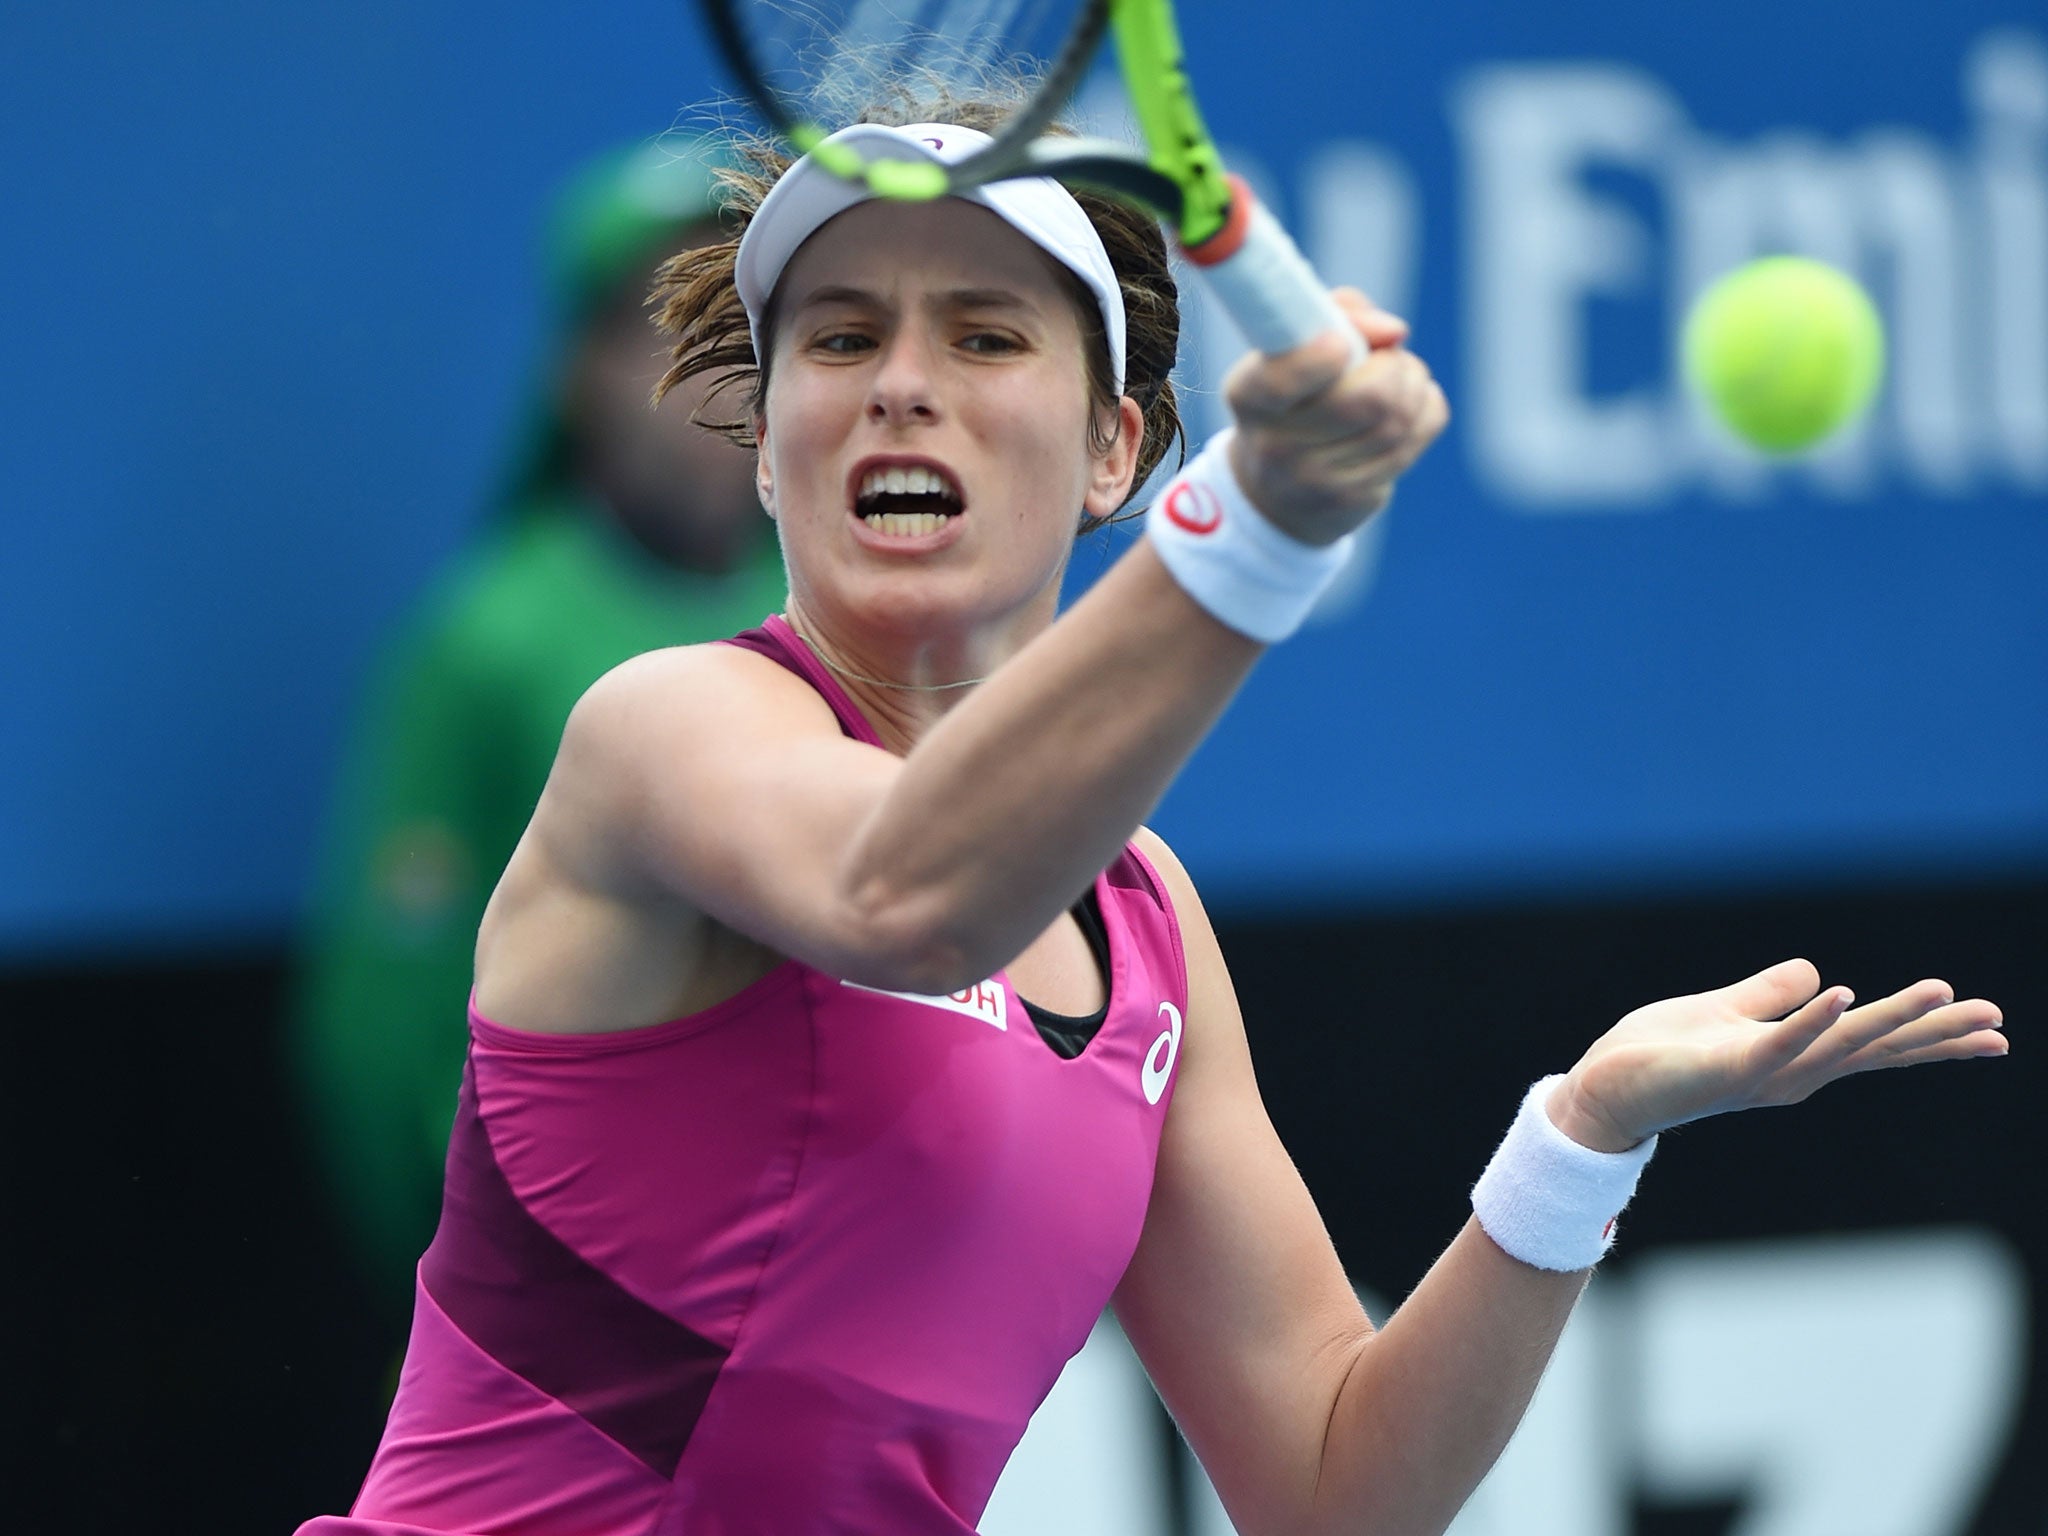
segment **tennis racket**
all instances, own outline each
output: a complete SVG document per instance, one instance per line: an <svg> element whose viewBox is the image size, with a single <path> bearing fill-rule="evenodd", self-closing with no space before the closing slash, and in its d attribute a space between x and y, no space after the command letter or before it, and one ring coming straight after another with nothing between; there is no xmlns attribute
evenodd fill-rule
<svg viewBox="0 0 2048 1536"><path fill-rule="evenodd" d="M1225 168L1201 118L1183 63L1173 6L1166 0L699 0L729 72L772 130L834 174L882 198L921 202L999 180L1042 175L1134 202L1158 215L1253 346L1264 354L1282 353L1335 329L1362 355L1363 342L1283 228ZM815 121L821 83L843 98L882 99L892 81L973 81L987 67L1019 61L1046 65L1036 93L980 150L952 164L871 156L843 144L822 145L831 129ZM1078 88L1105 36L1110 34L1145 149L1104 138L1045 137L1045 131Z"/></svg>

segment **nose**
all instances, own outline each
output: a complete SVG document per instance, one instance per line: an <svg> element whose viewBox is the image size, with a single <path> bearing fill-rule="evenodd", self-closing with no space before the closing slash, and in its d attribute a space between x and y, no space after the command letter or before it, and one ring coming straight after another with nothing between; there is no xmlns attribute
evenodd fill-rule
<svg viewBox="0 0 2048 1536"><path fill-rule="evenodd" d="M872 375L867 414L875 423L911 425L936 421L938 414L935 386L935 363L930 342L916 326L898 326L883 344L882 354Z"/></svg>

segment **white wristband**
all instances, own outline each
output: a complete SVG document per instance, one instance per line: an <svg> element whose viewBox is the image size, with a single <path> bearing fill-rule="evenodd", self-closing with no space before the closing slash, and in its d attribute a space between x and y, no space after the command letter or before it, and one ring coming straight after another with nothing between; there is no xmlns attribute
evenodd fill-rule
<svg viewBox="0 0 2048 1536"><path fill-rule="evenodd" d="M1226 626L1269 645L1288 637L1297 629L1345 563L1355 541L1355 533L1322 547L1305 544L1275 527L1253 506L1236 481L1228 458L1229 429L1214 436L1198 456L1177 475L1150 509L1146 528L1160 558L1180 586L1206 610Z"/></svg>
<svg viewBox="0 0 2048 1536"><path fill-rule="evenodd" d="M1514 1122L1471 1193L1473 1210L1485 1232L1509 1255L1535 1267L1559 1272L1591 1268L1612 1245L1616 1220L1634 1192L1640 1174L1657 1146L1655 1135L1626 1152L1608 1153L1587 1148L1567 1137L1550 1118L1546 1103L1562 1076L1548 1076L1529 1089Z"/></svg>

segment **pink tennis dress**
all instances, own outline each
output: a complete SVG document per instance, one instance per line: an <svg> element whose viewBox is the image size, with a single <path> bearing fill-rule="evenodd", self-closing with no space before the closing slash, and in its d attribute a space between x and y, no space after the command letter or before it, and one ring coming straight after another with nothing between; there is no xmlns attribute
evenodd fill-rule
<svg viewBox="0 0 2048 1536"><path fill-rule="evenodd" d="M386 1430L352 1514L306 1523L299 1536L729 1536L831 1532L947 1536L971 1530L1029 1419L1106 1304L1139 1240L1180 1046L1187 985L1178 931L1162 882L1143 856L1130 847L1095 884L1109 955L1109 1010L1080 1056L1065 1060L1042 1039L1002 973L951 997L865 990L791 960L714 1009L643 1030L582 1036L515 1031L470 1012L472 1042L451 1142L441 1225L420 1266L410 1346ZM733 642L774 658L820 691L850 737L876 744L874 732L793 631L775 618Z"/></svg>

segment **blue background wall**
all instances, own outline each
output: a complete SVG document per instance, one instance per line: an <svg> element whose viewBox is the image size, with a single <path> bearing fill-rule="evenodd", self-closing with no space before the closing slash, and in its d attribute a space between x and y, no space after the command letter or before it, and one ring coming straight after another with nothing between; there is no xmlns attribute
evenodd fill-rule
<svg viewBox="0 0 2048 1536"><path fill-rule="evenodd" d="M1723 982L1798 949L1869 996L1932 970L2007 1005L2013 1061L1861 1080L1798 1110L1691 1131L1662 1154L1584 1331L1597 1382L1560 1364L1569 1410L1460 1529L1682 1536L1746 1528L1821 1472L1847 1479L1799 1530L1882 1502L1900 1536L2048 1530L2048 1331L2006 1315L2048 1297L2044 1126L2028 1031L2048 1010L2038 957L2048 898L2048 26L2037 0L1841 0L1336 7L1302 1L1230 33L1198 18L1188 41L1219 133L1326 269L1409 314L1458 416L1318 625L1271 657L1159 816L1220 911L1269 1106L1355 1278L1397 1297L1439 1251L1519 1089L1645 998ZM477 521L544 343L537 235L550 189L592 149L665 130L715 86L684 12L662 0L477 8L431 0L307 10L222 0L169 12L118 1L0 11L0 993L14 1056L0 1078L0 1154L18 1179L3 1443L20 1449L15 1500L48 1528L278 1530L350 1500L378 1435L404 1308L361 1274L314 1164L283 1050L288 947L335 751L376 639ZM1673 380L1669 339L1690 294L1728 263L1785 246L1829 256L1866 276L1893 326L1896 373L1863 434L1808 465L1769 470L1733 452L1697 419ZM1686 1265L1766 1299L1728 1325L1799 1388L1702 1392L1645 1362ZM1232 336L1193 302L1190 417L1210 428ZM1988 1296L2003 1308L1987 1365L1955 1354L1926 1323ZM1769 1410L1800 1420L1688 1481L1681 1453ZM1839 1330L1904 1275L1914 1316L1878 1349ZM2005 1290L1925 1283L1913 1253L1981 1254ZM1933 1417L1968 1452L1938 1458L1945 1522L1894 1493L1927 1471ZM1690 1438L1638 1410L1669 1382L1723 1416Z"/></svg>
<svg viewBox="0 0 2048 1536"><path fill-rule="evenodd" d="M1189 48L1219 135L1260 178L1332 277L1362 282L1409 315L1459 414L1322 624L1271 659L1159 818L1226 911L1331 893L1368 902L2041 865L2048 845L2048 69L2048 23L2019 1L1765 3L1495 7L1462 0L1418 12L1289 7L1236 34L1191 21ZM369 3L331 10L10 7L1 25L1 267L11 365L1 377L0 954L274 937L297 910L333 752L374 638L474 522L541 341L535 244L548 189L593 147L663 130L716 87L686 14L656 1L492 8ZM1690 293L1733 260L1775 247L1815 250L1863 273L1893 324L1895 373L1864 433L1806 466L1771 470L1743 458L1696 418L1674 380L1669 339ZM1197 306L1189 382L1214 387L1235 340Z"/></svg>

